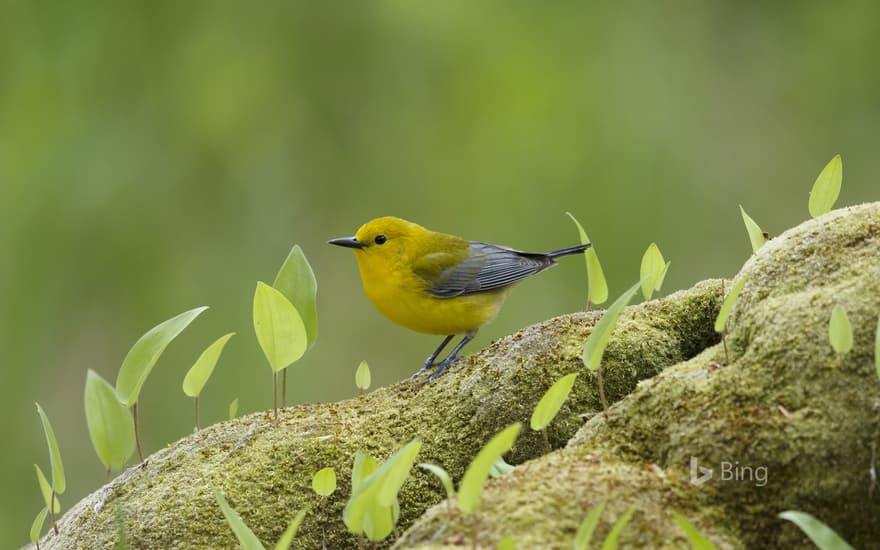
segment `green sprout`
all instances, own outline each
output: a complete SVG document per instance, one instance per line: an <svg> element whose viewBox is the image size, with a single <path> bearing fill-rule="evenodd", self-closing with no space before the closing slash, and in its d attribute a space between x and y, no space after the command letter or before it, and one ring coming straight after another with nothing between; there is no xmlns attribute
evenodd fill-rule
<svg viewBox="0 0 880 550"><path fill-rule="evenodd" d="M336 488L336 477L334 469L330 467L322 469L315 473L312 480L312 487L315 493L322 497L326 497L332 494Z"/></svg>
<svg viewBox="0 0 880 550"><path fill-rule="evenodd" d="M753 253L757 253L760 248L764 245L767 239L766 235L760 227L745 211L740 204L741 215L749 237L753 252Z"/></svg>
<svg viewBox="0 0 880 550"><path fill-rule="evenodd" d="M654 292L659 292L671 262L666 263L656 243L651 243L643 256L640 267L641 290L645 300L650 300Z"/></svg>
<svg viewBox="0 0 880 550"><path fill-rule="evenodd" d="M57 495L63 494L66 489L66 481L60 452L55 435L54 431L48 418L41 406L36 402L37 413L40 417L50 454L51 478L51 493L49 499L45 499L53 528L56 534L59 533L56 521L56 516L54 503ZM37 477L41 477L42 472L40 470Z"/></svg>
<svg viewBox="0 0 880 550"><path fill-rule="evenodd" d="M630 520L635 510L634 508L630 508L625 512L623 516L618 519L612 527L602 545L601 550L614 550L618 547L619 537L623 530Z"/></svg>
<svg viewBox="0 0 880 550"><path fill-rule="evenodd" d="M508 535L498 542L496 546L496 550L516 550L516 546L512 536Z"/></svg>
<svg viewBox="0 0 880 550"><path fill-rule="evenodd" d="M368 390L371 384L371 374L369 366L366 360L362 360L356 371L355 380L356 385L362 392Z"/></svg>
<svg viewBox="0 0 880 550"><path fill-rule="evenodd" d="M107 471L108 477L113 468L121 468L128 462L136 447L133 419L126 406L119 401L116 391L109 383L94 371L88 369L84 399L86 419L90 438L97 455Z"/></svg>
<svg viewBox="0 0 880 550"><path fill-rule="evenodd" d="M265 548L259 539L253 532L244 522L240 516L228 503L223 495L218 489L212 488L215 497L220 507L222 512L240 544L244 550L265 550ZM309 508L304 508L294 517L285 531L275 546L273 550L288 550L293 539Z"/></svg>
<svg viewBox="0 0 880 550"><path fill-rule="evenodd" d="M40 549L39 541L43 526L48 513L48 508L44 506L37 515L33 521L29 533L30 542L35 545L37 550Z"/></svg>
<svg viewBox="0 0 880 550"><path fill-rule="evenodd" d="M830 211L833 207L840 193L842 181L842 160L840 155L836 155L823 169L815 181L810 194L808 207L812 217L815 218Z"/></svg>
<svg viewBox="0 0 880 550"><path fill-rule="evenodd" d="M608 298L608 286L600 263L597 254L595 244L588 249L584 253L588 278L588 300L587 309L589 309L591 304L598 305L604 303ZM570 212L566 212L576 226L579 233L581 244L589 244L591 242L583 227L580 223Z"/></svg>
<svg viewBox="0 0 880 550"><path fill-rule="evenodd" d="M547 433L545 429L556 416L570 393L578 373L572 373L562 377L553 384L545 393L534 408L530 421L530 426L532 430L542 432L546 446L550 450L550 445Z"/></svg>
<svg viewBox="0 0 880 550"><path fill-rule="evenodd" d="M199 405L199 396L204 386L210 377L227 342L236 333L228 333L215 341L204 350L194 364L187 373L183 381L182 388L186 395L194 398L195 406L195 429L200 430Z"/></svg>
<svg viewBox="0 0 880 550"><path fill-rule="evenodd" d="M239 399L235 398L229 405L228 410L228 415L229 421L233 419L237 416L239 405Z"/></svg>
<svg viewBox="0 0 880 550"><path fill-rule="evenodd" d="M810 514L798 511L786 511L778 514L778 517L792 522L800 528L820 550L854 550L852 546L850 545L831 528Z"/></svg>
<svg viewBox="0 0 880 550"><path fill-rule="evenodd" d="M38 465L34 464L36 475L41 492L45 504L48 510L50 502L54 499L53 513L60 513L60 500L57 495L53 495L52 486L46 478L43 472Z"/></svg>
<svg viewBox="0 0 880 550"><path fill-rule="evenodd" d="M142 387L153 367L168 345L197 317L208 308L203 306L185 312L163 322L151 329L140 338L128 352L118 373L116 384L116 392L121 402L132 409L136 445L139 457L142 463L144 458L140 439L138 417L138 397Z"/></svg>
<svg viewBox="0 0 880 550"><path fill-rule="evenodd" d="M831 346L838 355L839 358L850 352L853 346L853 336L851 324L843 307L838 304L833 307L829 323L829 338Z"/></svg>
<svg viewBox="0 0 880 550"><path fill-rule="evenodd" d="M283 294L293 305L301 316L306 330L308 347L312 346L316 340L318 327L316 298L317 292L317 282L313 271L302 250L299 245L294 245L278 272L272 286ZM287 369L282 372L282 407L286 407L286 389Z"/></svg>
<svg viewBox="0 0 880 550"><path fill-rule="evenodd" d="M423 469L431 473L439 480L445 491L447 499L448 507L447 509L450 516L451 516L453 509L453 500L455 497L455 490L453 482L447 471L440 466L428 463L419 463L418 466Z"/></svg>
<svg viewBox="0 0 880 550"><path fill-rule="evenodd" d="M574 550L586 550L591 540L599 519L607 503L607 499L603 499L591 508L578 528L575 537L573 546Z"/></svg>
<svg viewBox="0 0 880 550"><path fill-rule="evenodd" d="M750 276L744 275L736 284L723 302L715 322L714 327L715 331L721 334L725 355L725 363L729 363L729 356L726 341L726 328L729 317L740 292ZM724 293L724 285L722 280L722 293Z"/></svg>
<svg viewBox="0 0 880 550"><path fill-rule="evenodd" d="M273 371L273 401L275 426L278 424L277 374L302 357L306 350L308 343L305 325L295 306L280 291L259 281L255 291L253 313L254 327L258 341Z"/></svg>
<svg viewBox="0 0 880 550"><path fill-rule="evenodd" d="M604 414L607 419L607 405L602 378L601 360L611 334L621 313L638 291L642 284L642 280L623 293L606 311L594 327L584 346L582 357L583 362L589 370L596 372L599 392Z"/></svg>
<svg viewBox="0 0 880 550"><path fill-rule="evenodd" d="M459 485L458 498L459 509L466 514L474 512L489 474L490 469L497 459L506 453L512 448L521 428L521 423L514 423L497 434L488 442L484 446L469 465Z"/></svg>
<svg viewBox="0 0 880 550"><path fill-rule="evenodd" d="M672 510L672 514L675 520L684 532L691 546L692 550L717 550L717 547L710 541L694 526L682 515Z"/></svg>
<svg viewBox="0 0 880 550"><path fill-rule="evenodd" d="M489 474L492 478L496 478L504 476L510 473L515 467L511 465L504 460L503 456L499 456L489 469Z"/></svg>

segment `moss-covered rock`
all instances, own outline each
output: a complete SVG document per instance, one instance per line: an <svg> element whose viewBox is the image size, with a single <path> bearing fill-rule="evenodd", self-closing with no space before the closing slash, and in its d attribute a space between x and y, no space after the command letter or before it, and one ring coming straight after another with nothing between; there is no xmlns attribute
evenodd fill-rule
<svg viewBox="0 0 880 550"><path fill-rule="evenodd" d="M567 372L580 372L570 400L550 428L548 441L555 448L563 447L583 424L581 413L596 411L599 403L594 378L585 371L580 358L583 344L599 314L587 312L563 316L524 329L461 361L442 377L428 384L405 381L344 402L303 405L282 410L278 428L266 412L211 426L150 456L145 466L130 469L73 507L60 519L60 535L48 534L41 543L42 548L111 548L123 532L130 548L232 548L236 542L210 490L217 486L264 543L273 545L297 510L313 505L297 535L295 547L351 548L357 543L342 523L342 511L350 490L350 471L355 451L360 448L381 460L415 436L425 441L418 460L439 463L458 479L476 452L493 434L513 421L527 421L535 404L550 385ZM710 281L674 295L627 309L613 335L604 360L606 395L613 401L631 392L640 380L650 378L668 366L681 362L718 340L711 327L720 302L720 281ZM418 471L406 482L400 496L402 529L407 527L442 496L442 489L428 473ZM549 453L548 443L538 434L524 430L507 460L515 464ZM330 497L322 500L311 491L311 477L318 469L330 466L337 470L339 489Z"/></svg>
<svg viewBox="0 0 880 550"><path fill-rule="evenodd" d="M880 493L874 475L880 438L880 385L874 365L874 337L880 311L880 202L836 211L799 226L768 242L746 263L738 277L749 276L728 325L729 363L720 344L639 384L635 391L612 407L608 420L597 414L576 434L567 447L521 465L506 477L490 483L479 508L476 524L441 504L429 510L398 542L400 548L453 546L477 531L481 546L488 547L508 534L523 548L570 548L577 527L590 507L606 497L609 503L594 539L602 539L616 519L632 506L636 511L620 542L626 548L684 547L683 534L669 514L678 510L721 548L793 548L810 544L796 527L775 517L787 508L806 511L825 521L857 548L880 548ZM834 304L842 304L852 323L856 343L851 353L841 357L834 353L828 341L828 321ZM694 466L713 469L713 478L700 483L691 482L692 459Z"/></svg>

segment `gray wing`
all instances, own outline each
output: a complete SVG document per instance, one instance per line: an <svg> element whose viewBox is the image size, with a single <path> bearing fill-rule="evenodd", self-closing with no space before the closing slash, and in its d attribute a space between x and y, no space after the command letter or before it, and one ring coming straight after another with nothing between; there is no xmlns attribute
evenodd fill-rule
<svg viewBox="0 0 880 550"><path fill-rule="evenodd" d="M470 255L458 265L442 274L429 289L432 294L438 297L452 297L491 290L503 287L535 274L555 264L553 259L545 254L526 253L505 247L481 242L471 241L470 246Z"/></svg>

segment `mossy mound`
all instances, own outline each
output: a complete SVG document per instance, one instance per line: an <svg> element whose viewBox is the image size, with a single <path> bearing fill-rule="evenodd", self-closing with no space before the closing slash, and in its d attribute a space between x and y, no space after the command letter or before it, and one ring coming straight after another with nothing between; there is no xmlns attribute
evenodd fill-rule
<svg viewBox="0 0 880 550"><path fill-rule="evenodd" d="M581 364L582 345L599 315L593 311L563 316L524 329L461 361L442 377L432 383L404 382L344 402L295 406L280 412L279 426L274 427L270 413L261 413L211 426L150 456L144 466L130 469L70 509L59 522L60 535L48 534L41 542L41 548L112 548L123 533L129 548L233 548L236 542L210 490L217 486L265 545L274 544L294 514L305 506L312 506L293 544L299 548L350 548L357 544L342 522L342 511L350 491L350 472L355 451L359 448L381 460L415 436L425 441L418 459L442 465L457 479L478 450L492 435L513 421L527 421L536 402L553 382L568 372L581 372L568 403L549 430L550 447L562 448L583 424L580 413L597 410L599 402L594 379ZM711 326L718 309L720 281L710 281L674 295L627 309L611 340L604 360L606 393L611 401L630 393L640 381L684 360L718 340ZM416 470L400 494L401 513L400 528L405 529L442 497L442 490L429 474ZM543 437L525 429L507 460L516 464L543 455L551 450ZM323 500L311 491L311 477L318 469L333 466L338 476L337 492Z"/></svg>
<svg viewBox="0 0 880 550"><path fill-rule="evenodd" d="M857 548L876 548L880 539L880 491L874 478L880 434L880 386L874 364L875 331L880 313L880 202L836 211L802 224L767 243L746 263L738 277L749 276L728 325L729 363L720 344L639 384L635 391L612 407L609 418L594 416L563 449L531 461L489 484L478 511L479 545L487 547L509 534L523 548L570 548L577 527L590 507L606 497L609 503L593 541L601 539L630 506L637 510L621 538L621 546L639 548L684 547L684 534L670 516L672 509L680 512L721 548L808 548L809 542L793 524L777 519L777 513L790 509L804 510L823 520ZM463 518L442 504L429 510L398 542L399 548L455 546L475 530L472 518ZM838 357L829 345L828 324L833 305L842 304L852 324L855 344L851 353ZM713 478L695 484L691 478L692 459L699 479L704 467L713 470Z"/></svg>

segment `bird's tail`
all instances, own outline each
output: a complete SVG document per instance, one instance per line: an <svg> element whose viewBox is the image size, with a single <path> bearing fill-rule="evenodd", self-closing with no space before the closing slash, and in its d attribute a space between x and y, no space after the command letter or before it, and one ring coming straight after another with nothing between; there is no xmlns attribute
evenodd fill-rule
<svg viewBox="0 0 880 550"><path fill-rule="evenodd" d="M546 256L552 259L564 256L582 253L593 245L590 243L559 249L546 253Z"/></svg>

